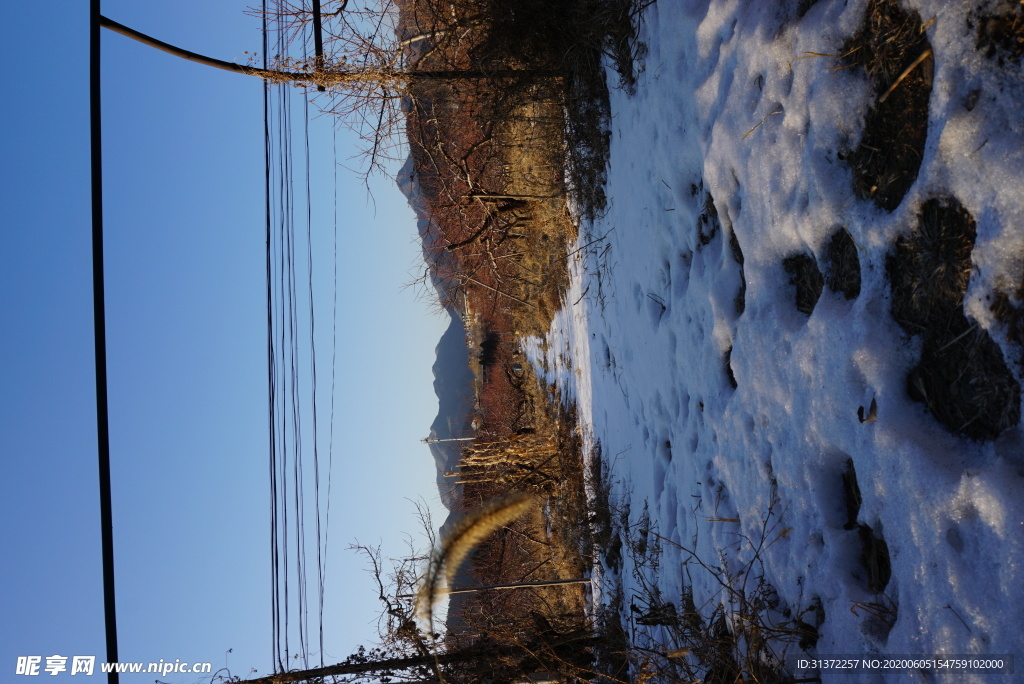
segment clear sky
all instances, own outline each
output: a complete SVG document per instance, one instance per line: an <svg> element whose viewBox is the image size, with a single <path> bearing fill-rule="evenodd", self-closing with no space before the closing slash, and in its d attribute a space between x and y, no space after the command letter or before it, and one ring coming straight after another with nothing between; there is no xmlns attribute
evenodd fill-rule
<svg viewBox="0 0 1024 684"><path fill-rule="evenodd" d="M262 85L259 81L189 63L105 31L103 64L107 293L114 522L121 660L209 661L242 676L254 666L265 675L271 666L263 199ZM13 77L0 116L4 133L1 251L3 383L0 444L4 465L0 672L4 681L33 681L14 675L17 655L104 655L93 375L89 195L87 2L59 8L12 5L3 29L10 51L27 71ZM422 442L437 409L431 374L435 345L447 323L404 285L421 271L414 216L390 179L374 185L374 203L352 173L339 170L339 292L335 445L327 594L327 661L339 660L375 635L376 592L362 560L345 549L350 542L383 543L386 555L404 552L404 532L417 532L412 499L423 497L439 512L432 458ZM259 22L236 0L179 0L161 3L106 0L103 13L120 22L196 52L238 62L260 47ZM314 230L316 281L321 382L329 376L334 188L332 121L320 117L312 129ZM338 156L346 162L352 142L338 134ZM162 682L193 682L196 676L167 675ZM66 674L46 681L100 681ZM152 674L122 680L151 683Z"/></svg>

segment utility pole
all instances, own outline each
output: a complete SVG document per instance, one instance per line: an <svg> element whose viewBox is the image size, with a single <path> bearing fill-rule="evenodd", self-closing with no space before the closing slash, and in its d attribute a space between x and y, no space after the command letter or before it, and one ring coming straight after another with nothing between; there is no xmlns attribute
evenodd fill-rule
<svg viewBox="0 0 1024 684"><path fill-rule="evenodd" d="M321 10L320 0L312 0L313 30L314 38L315 60L315 72L322 72L324 67L323 40L322 33ZM316 89L320 92L325 92L326 88L322 85L318 85Z"/></svg>

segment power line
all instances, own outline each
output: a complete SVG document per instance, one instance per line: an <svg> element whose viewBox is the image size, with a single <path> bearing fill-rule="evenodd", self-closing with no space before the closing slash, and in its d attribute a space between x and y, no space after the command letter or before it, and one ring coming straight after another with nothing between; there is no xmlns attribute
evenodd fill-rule
<svg viewBox="0 0 1024 684"><path fill-rule="evenodd" d="M268 388L271 495L271 598L273 653L277 671L287 670L294 657L309 667L310 643L314 635L309 612L315 610L317 644L322 664L324 648L324 606L331 472L327 470L327 518L322 512L320 447L319 364L316 340L316 297L314 275L309 101L304 98L300 112L291 97L291 89L271 86L264 91L265 202L267 254ZM303 57L308 56L308 30L301 33L302 41L293 41L280 15L269 19L264 6L263 30L264 64L270 54L284 60L292 43L302 45ZM315 606L311 606L309 577L314 571L308 557L309 543L316 542L315 574L316 588ZM335 233L335 275L333 343L337 340L337 238ZM336 354L332 355L331 452L333 448L334 401ZM302 140L293 124L296 116L302 116ZM304 239L305 263L298 257ZM312 526L306 527L309 514L316 516ZM313 458L311 484L307 460ZM312 456L307 441L312 438Z"/></svg>

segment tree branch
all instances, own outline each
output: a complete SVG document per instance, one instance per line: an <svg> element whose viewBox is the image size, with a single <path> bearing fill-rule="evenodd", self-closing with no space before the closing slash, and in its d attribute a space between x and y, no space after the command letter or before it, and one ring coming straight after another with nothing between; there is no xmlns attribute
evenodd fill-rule
<svg viewBox="0 0 1024 684"><path fill-rule="evenodd" d="M278 81L308 83L320 86L333 86L358 83L377 83L427 81L449 81L511 78L524 77L558 77L558 72L547 70L462 70L406 71L383 68L369 68L356 71L339 71L327 69L311 72L295 72L251 67L206 56L171 45L123 25L106 17L101 16L100 21L101 26L149 46L190 61L235 73L259 77L268 81Z"/></svg>

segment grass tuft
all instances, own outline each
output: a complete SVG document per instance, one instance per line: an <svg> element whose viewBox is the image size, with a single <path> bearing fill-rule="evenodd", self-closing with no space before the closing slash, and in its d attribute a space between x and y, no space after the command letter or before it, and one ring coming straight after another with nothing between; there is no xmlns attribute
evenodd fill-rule
<svg viewBox="0 0 1024 684"><path fill-rule="evenodd" d="M759 537L749 538L741 535L740 544L748 547L748 561L737 566L720 557L717 563L702 559L693 548L687 548L659 535L646 511L633 523L624 525L634 578L639 586L630 600L632 646L629 652L633 681L704 682L722 684L741 682L779 682L794 681L784 666L790 648L812 649L818 638L818 629L825 619L820 600L815 597L804 610L795 611L785 606L765 576L763 557L765 549L787 533L778 531L779 520L772 504L763 519ZM660 567L661 543L675 547L688 557L682 565L683 587L678 604L664 600L656 580L665 570ZM694 596L693 572L710 574L715 593L698 605Z"/></svg>
<svg viewBox="0 0 1024 684"><path fill-rule="evenodd" d="M896 0L871 0L859 29L840 49L844 66L859 66L871 81L877 99L866 114L865 129L859 145L846 157L854 173L854 189L859 197L870 200L891 213L899 205L918 175L927 135L928 109L934 66L934 59L918 13L904 11Z"/></svg>
<svg viewBox="0 0 1024 684"><path fill-rule="evenodd" d="M1000 349L988 333L964 315L963 304L972 271L971 255L976 235L975 219L954 197L930 199L922 206L915 232L899 239L886 261L887 276L892 289L892 315L906 332L924 337L924 347L920 361L907 376L907 394L925 405L937 420L954 433L981 440L994 438L1020 421L1020 387L1007 367Z"/></svg>
<svg viewBox="0 0 1024 684"><path fill-rule="evenodd" d="M518 494L490 501L469 513L452 528L432 555L423 581L417 596L418 610L431 623L433 606L439 593L442 576L449 585L462 563L477 545L496 530L516 519L536 504L535 497L523 494Z"/></svg>
<svg viewBox="0 0 1024 684"><path fill-rule="evenodd" d="M934 328L948 327L948 323L962 308L972 270L971 255L976 235L976 225L972 216L954 197L932 198L922 206L916 229L911 235L899 238L886 263L887 272L893 291L892 314L907 333L916 334Z"/></svg>

